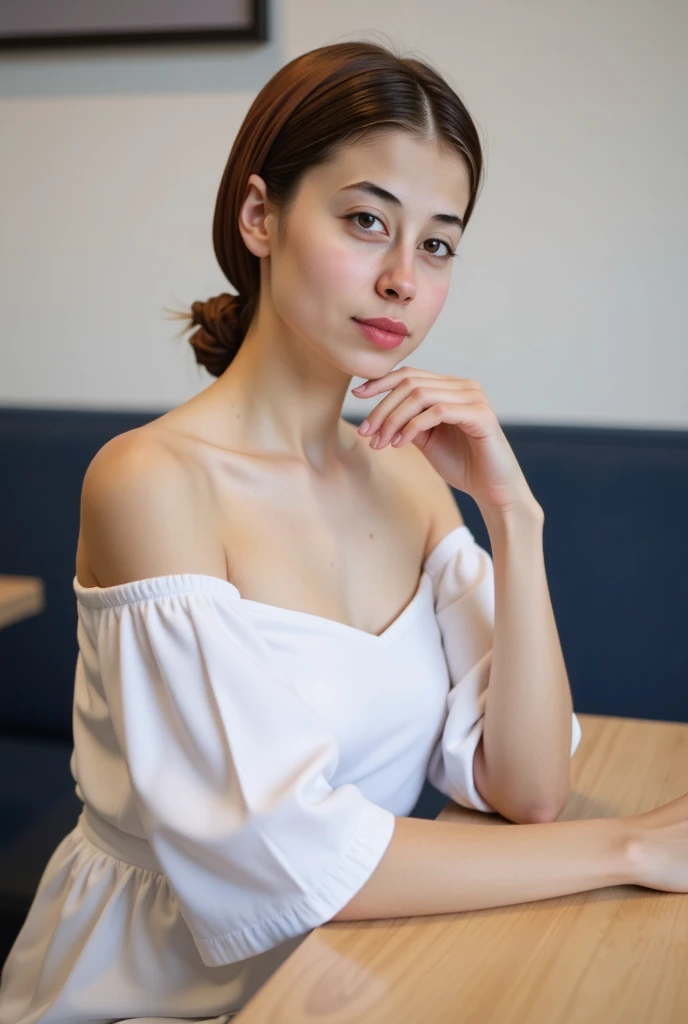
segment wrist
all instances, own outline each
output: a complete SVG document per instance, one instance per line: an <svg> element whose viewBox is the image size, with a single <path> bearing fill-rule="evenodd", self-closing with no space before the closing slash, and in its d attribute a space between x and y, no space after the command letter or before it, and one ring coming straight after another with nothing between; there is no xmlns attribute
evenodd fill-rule
<svg viewBox="0 0 688 1024"><path fill-rule="evenodd" d="M638 831L634 826L633 818L627 817L619 818L595 818L578 820L579 827L591 830L589 834L595 836L594 848L598 879L596 887L640 884L640 870L635 849Z"/></svg>
<svg viewBox="0 0 688 1024"><path fill-rule="evenodd" d="M645 847L645 831L637 816L615 819L619 832L622 852L621 857L621 863L624 880L622 884L630 884L642 886L647 885L647 853Z"/></svg>
<svg viewBox="0 0 688 1024"><path fill-rule="evenodd" d="M544 510L534 497L531 496L520 501L507 509L496 509L482 506L478 506L489 532L497 531L509 533L513 531L533 530L537 531L542 529L544 522Z"/></svg>

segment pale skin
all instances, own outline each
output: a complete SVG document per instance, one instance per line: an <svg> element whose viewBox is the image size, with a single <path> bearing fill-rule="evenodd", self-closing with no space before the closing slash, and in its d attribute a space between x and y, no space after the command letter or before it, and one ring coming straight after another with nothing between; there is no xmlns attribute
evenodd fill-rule
<svg viewBox="0 0 688 1024"><path fill-rule="evenodd" d="M557 823L569 793L571 696L549 596L542 549L543 517L479 383L434 373L408 363L439 314L449 291L452 258L440 258L460 244L461 226L432 220L436 212L463 218L469 196L467 173L460 156L396 131L341 150L334 161L307 171L281 241L261 177L250 175L238 223L245 244L260 260L261 288L258 312L237 355L225 373L199 394L146 426L113 439L94 457L84 480L76 572L84 586L108 586L153 576L195 571L231 580L245 598L320 615L378 635L396 618L415 592L423 558L445 534L463 522L449 484L474 496L489 530L495 568L495 619L493 656L483 736L475 761L476 788L511 823L508 845L490 828L398 817L389 847L371 878L333 920L441 913L536 900L626 882L679 892L688 892L688 795L642 816ZM354 376L371 382L367 395L381 398L367 416L373 429L366 437L341 418L342 403ZM375 348L351 318L384 316L403 321L411 331L395 351ZM399 204L347 186L371 181L398 198ZM383 444L375 449L369 439L377 432Z"/></svg>

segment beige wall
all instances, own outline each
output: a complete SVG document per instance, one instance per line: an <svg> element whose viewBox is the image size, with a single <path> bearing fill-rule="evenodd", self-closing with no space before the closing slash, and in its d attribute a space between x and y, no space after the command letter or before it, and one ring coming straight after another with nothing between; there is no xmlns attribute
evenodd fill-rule
<svg viewBox="0 0 688 1024"><path fill-rule="evenodd" d="M454 266L451 296L435 326L414 355L413 365L480 380L499 418L508 421L688 427L688 88L688 7L684 0L520 0L424 0L272 0L272 43L258 47L206 46L1 54L0 60L0 405L162 410L182 401L211 382L162 310L227 290L211 249L211 224L217 186L237 129L255 94L280 65L302 52L329 42L358 38L386 41L432 59L458 90L479 126L487 157L486 184ZM343 411L359 414L372 406L349 397Z"/></svg>

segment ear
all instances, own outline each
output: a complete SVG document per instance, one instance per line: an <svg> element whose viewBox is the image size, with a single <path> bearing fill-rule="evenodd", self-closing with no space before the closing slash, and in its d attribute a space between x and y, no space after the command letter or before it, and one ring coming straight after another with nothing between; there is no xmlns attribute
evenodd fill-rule
<svg viewBox="0 0 688 1024"><path fill-rule="evenodd" d="M245 196L239 214L239 229L246 245L250 252L259 257L270 256L272 222L275 214L270 210L267 195L267 189L264 181L258 174L250 174L248 181Z"/></svg>

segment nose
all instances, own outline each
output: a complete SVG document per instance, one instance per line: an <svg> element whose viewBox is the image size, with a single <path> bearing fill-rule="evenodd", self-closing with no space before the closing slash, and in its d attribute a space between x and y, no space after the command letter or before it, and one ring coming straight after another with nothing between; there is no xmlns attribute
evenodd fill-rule
<svg viewBox="0 0 688 1024"><path fill-rule="evenodd" d="M416 285L413 267L413 255L398 249L389 253L387 264L377 280L377 289L379 294L388 299L396 299L400 301L407 301L415 295Z"/></svg>

